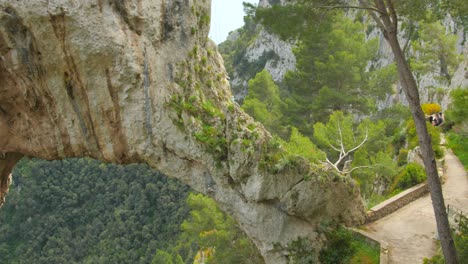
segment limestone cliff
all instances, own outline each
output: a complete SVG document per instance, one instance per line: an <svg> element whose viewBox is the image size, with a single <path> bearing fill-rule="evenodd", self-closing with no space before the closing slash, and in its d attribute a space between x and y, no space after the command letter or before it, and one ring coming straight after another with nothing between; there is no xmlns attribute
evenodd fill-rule
<svg viewBox="0 0 468 264"><path fill-rule="evenodd" d="M296 59L292 51L293 44L283 41L277 36L267 32L261 25L256 25L255 35L251 36L252 39L249 43L238 62L233 64L232 72L230 72L230 82L235 97L237 101L241 101L247 95L248 89L248 81L255 76L255 74L265 69L270 73L275 82L281 82L288 71L295 69ZM221 47L229 42L236 42L241 36L238 31L233 31L229 36L227 42L220 44ZM248 67L254 65L257 67Z"/></svg>
<svg viewBox="0 0 468 264"><path fill-rule="evenodd" d="M210 0L131 0L127 1L109 0L73 1L69 0L29 1L0 0L0 193L2 199L7 190L11 169L22 156L36 157L50 160L86 156L113 163L145 163L171 177L178 178L193 188L214 198L222 208L231 214L259 248L267 263L284 263L288 260L282 248L299 236L311 239L317 247L321 245L314 227L323 219L334 219L349 224L362 222L364 210L357 186L350 180L334 174L324 168L315 168L300 158L287 153L275 142L264 128L249 117L233 102L222 60L214 44L207 39L209 26Z"/></svg>
<svg viewBox="0 0 468 264"><path fill-rule="evenodd" d="M461 58L460 62L455 71L451 77L449 82L446 80L442 80L437 72L431 72L417 77L418 87L420 97L422 103L431 102L438 103L443 107L441 108L446 110L451 100L450 93L453 89L463 87L468 87L468 62L467 60L468 54L467 29L456 23L448 14L443 22L446 32L457 36L456 48ZM368 38L379 38L379 42L378 59L371 63L371 67L380 67L385 66L393 62L393 56L391 49L378 28L374 28L369 34ZM387 108L398 103L407 105L408 103L401 86L397 84L392 92L388 93L386 99L378 102L378 109ZM407 45L407 32L400 32L400 37L402 45ZM408 47L406 55L414 55L415 51Z"/></svg>
<svg viewBox="0 0 468 264"><path fill-rule="evenodd" d="M295 70L296 59L293 52L294 42L285 42L273 34L269 33L260 25L256 25L256 31L247 38L249 44L245 47L239 46L245 50L238 52L243 57L236 59L233 63L233 68L230 73L230 80L236 100L240 101L246 96L248 83L255 73L265 69L271 74L274 81L280 84L288 70ZM463 59L457 68L449 83L438 78L437 73L430 73L418 77L418 83L419 91L422 102L436 102L441 104L442 108L446 110L450 100L450 90L460 87L468 87L468 64L467 60L468 52L467 30L457 23L448 15L444 21L444 25L448 33L454 34L458 36L457 47L458 51L463 57ZM369 39L375 38L379 38L379 47L377 57L374 61L369 62L369 68L379 68L385 66L393 62L393 54L389 46L378 28L372 25L372 29L367 32ZM399 103L407 105L407 101L400 86L396 84L394 90L388 92L385 99L377 102L377 108L382 109L387 108ZM285 5L291 3L284 0L259 0L258 7L270 7L275 4ZM226 41L221 46L234 42L241 37L238 30L232 32ZM244 71L245 65L255 63L260 63L259 67L249 71ZM400 32L402 43L406 43L407 32ZM350 11L348 16L355 16L356 12ZM273 54L276 56L264 56L267 54ZM373 24L369 17L368 23ZM409 48L409 53L413 52Z"/></svg>
<svg viewBox="0 0 468 264"><path fill-rule="evenodd" d="M265 69L270 73L275 82L281 82L287 72L295 69L296 59L293 53L293 43L281 40L278 36L270 33L262 26L252 21L247 21L247 24L241 28L230 33L226 41L220 44L220 50L226 58L233 56L227 60L231 87L233 91L235 99L240 102L247 95L248 89L248 81L255 76L255 74ZM258 7L268 7L272 4L285 4L285 0L259 0ZM230 56L229 53L235 53Z"/></svg>

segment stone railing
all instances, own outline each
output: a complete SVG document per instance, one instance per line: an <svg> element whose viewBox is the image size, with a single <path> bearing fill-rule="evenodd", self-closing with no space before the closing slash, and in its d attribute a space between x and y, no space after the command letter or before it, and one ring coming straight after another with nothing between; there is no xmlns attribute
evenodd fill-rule
<svg viewBox="0 0 468 264"><path fill-rule="evenodd" d="M427 183L421 183L394 196L377 205L370 209L367 213L366 221L367 223L375 221L391 213L404 206L426 194L428 192L428 188Z"/></svg>
<svg viewBox="0 0 468 264"><path fill-rule="evenodd" d="M366 219L366 223L372 222L382 218L387 215L392 213L400 208L421 197L429 191L428 187L427 182L424 182L408 189L386 200L370 209L367 213ZM438 173L442 183L444 182L445 166L445 160L440 158L437 162Z"/></svg>

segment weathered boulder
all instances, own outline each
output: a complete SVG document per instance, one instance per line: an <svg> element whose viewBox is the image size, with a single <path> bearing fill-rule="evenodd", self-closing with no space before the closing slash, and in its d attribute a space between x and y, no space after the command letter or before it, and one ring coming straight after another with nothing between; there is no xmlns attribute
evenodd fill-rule
<svg viewBox="0 0 468 264"><path fill-rule="evenodd" d="M407 161L407 163L415 163L423 167L424 167L424 164L422 158L422 154L419 146L416 147L408 152Z"/></svg>
<svg viewBox="0 0 468 264"><path fill-rule="evenodd" d="M339 176L320 168L311 169L310 164L285 152L261 125L255 122L233 102L222 60L215 45L207 39L209 26L210 0L128 0L97 0L75 1L70 0L28 1L0 0L0 193L2 200L8 188L10 173L15 163L23 156L36 157L49 160L85 156L113 163L145 163L171 177L176 177L193 188L214 198L224 210L231 214L259 248L267 263L285 263L288 257L282 248L300 236L315 240L317 236L315 227L322 220L336 219L350 225L364 220L364 209L357 187L352 180Z"/></svg>

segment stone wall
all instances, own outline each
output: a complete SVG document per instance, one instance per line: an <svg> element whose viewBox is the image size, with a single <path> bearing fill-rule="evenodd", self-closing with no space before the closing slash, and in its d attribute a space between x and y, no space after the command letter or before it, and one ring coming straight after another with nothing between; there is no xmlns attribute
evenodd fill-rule
<svg viewBox="0 0 468 264"><path fill-rule="evenodd" d="M408 189L386 200L370 209L366 214L366 223L372 222L382 218L387 215L392 213L402 207L419 198L423 196L429 192L428 186L426 182L424 182ZM444 182L444 169L445 161L443 158L436 161L437 162L438 174L441 180L441 184L445 183Z"/></svg>
<svg viewBox="0 0 468 264"><path fill-rule="evenodd" d="M422 183L408 189L401 193L377 205L370 209L367 213L366 221L367 223L375 221L393 212L426 194L428 191L428 187L427 183Z"/></svg>

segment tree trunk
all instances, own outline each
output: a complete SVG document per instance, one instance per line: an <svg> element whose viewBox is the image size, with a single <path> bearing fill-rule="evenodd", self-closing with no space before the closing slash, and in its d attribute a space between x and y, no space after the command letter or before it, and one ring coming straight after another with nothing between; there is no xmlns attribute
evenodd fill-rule
<svg viewBox="0 0 468 264"><path fill-rule="evenodd" d="M420 105L420 100L416 82L414 78L398 41L396 28L392 25L386 23L385 19L383 19L384 24L386 29L394 29L384 32L385 37L390 46L395 57L401 83L409 104L413 119L415 124L424 163L435 216L439 235L444 256L447 264L457 264L458 260L454 242L452 238L441 186L438 174L434 152L432 148L430 135L428 134L425 117Z"/></svg>
<svg viewBox="0 0 468 264"><path fill-rule="evenodd" d="M451 77L448 71L448 65L446 60L444 56L441 54L440 56L439 54L440 68L440 76L444 77L449 83L451 78Z"/></svg>

